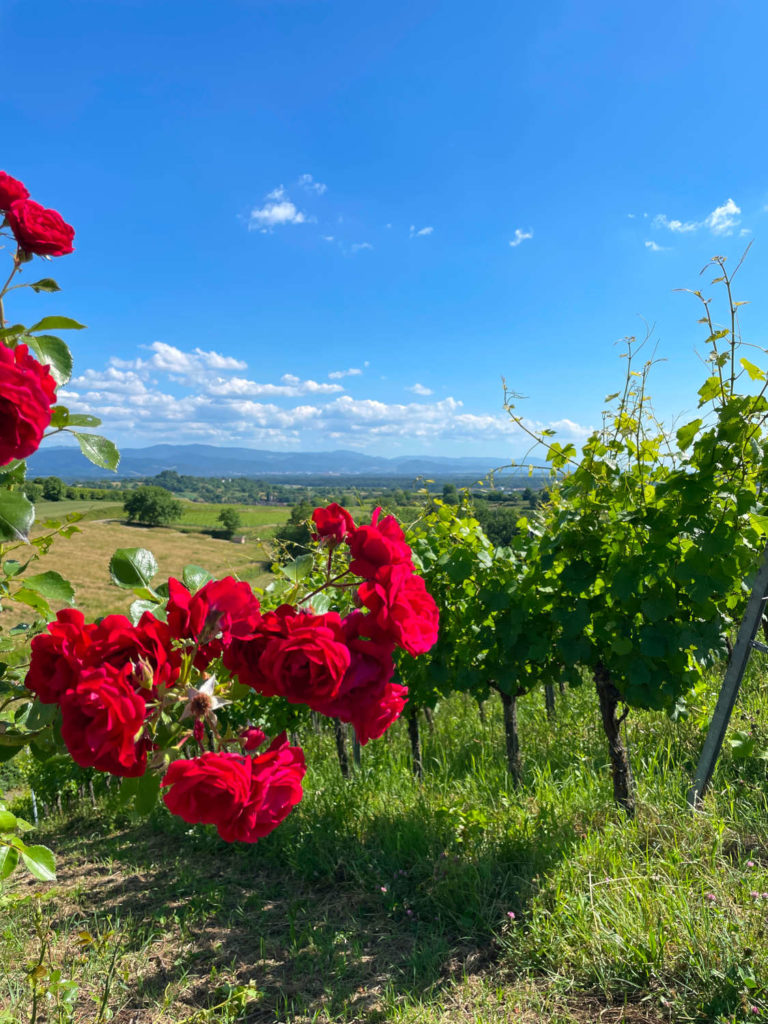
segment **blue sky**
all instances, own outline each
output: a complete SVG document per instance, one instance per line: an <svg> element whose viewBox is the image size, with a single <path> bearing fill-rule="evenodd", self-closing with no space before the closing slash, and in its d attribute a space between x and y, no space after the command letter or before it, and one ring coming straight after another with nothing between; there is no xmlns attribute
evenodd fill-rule
<svg viewBox="0 0 768 1024"><path fill-rule="evenodd" d="M0 101L4 146L2 168L26 183L35 199L58 210L76 228L76 253L47 266L64 290L60 295L17 296L7 310L15 320L62 312L90 326L72 337L77 373L67 392L69 407L103 415L106 433L125 446L172 440L286 449L356 448L378 454L413 452L517 456L526 448L502 409L501 377L529 399L521 407L532 420L576 441L599 420L604 397L621 383L618 339L654 324L661 359L650 388L663 416L694 409L703 336L695 300L673 289L709 284L698 272L715 253L736 261L750 240L754 245L738 279L746 339L764 345L768 185L764 70L768 7L757 3L565 2L390 0L386 5L347 0L67 0L0 0L5 86Z"/></svg>

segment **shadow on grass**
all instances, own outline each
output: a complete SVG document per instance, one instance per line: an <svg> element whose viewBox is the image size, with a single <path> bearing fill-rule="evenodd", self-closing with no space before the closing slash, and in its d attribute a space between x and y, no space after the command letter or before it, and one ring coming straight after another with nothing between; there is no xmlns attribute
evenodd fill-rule
<svg viewBox="0 0 768 1024"><path fill-rule="evenodd" d="M426 815L416 808L369 816L362 837L344 829L333 809L278 831L255 846L228 846L211 832L193 829L159 811L145 824L104 834L103 826L82 817L57 832L57 847L64 860L60 881L73 898L56 924L73 932L94 915L109 915L123 937L121 959L144 965L131 989L130 1006L146 1015L172 986L178 990L175 1020L213 1003L216 976L241 985L255 983L259 997L249 1005L247 1021L269 1021L322 1014L371 1024L388 1019L387 1008L400 999L429 997L464 973L475 974L497 958L496 934L519 923L542 874L577 841L566 823L555 836L550 821L524 832L500 837L492 847L473 837L473 819L469 816L462 843L456 844L456 822L447 815Z"/></svg>

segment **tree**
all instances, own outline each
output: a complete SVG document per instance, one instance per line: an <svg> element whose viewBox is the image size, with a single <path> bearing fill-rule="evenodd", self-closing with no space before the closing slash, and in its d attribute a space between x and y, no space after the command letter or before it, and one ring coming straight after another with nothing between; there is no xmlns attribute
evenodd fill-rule
<svg viewBox="0 0 768 1024"><path fill-rule="evenodd" d="M220 513L217 520L222 524L223 531L228 537L232 537L241 525L241 517L237 509L230 507L226 507Z"/></svg>
<svg viewBox="0 0 768 1024"><path fill-rule="evenodd" d="M45 500L54 501L59 501L65 496L65 486L63 481L59 478L54 476L45 479L42 488L42 495Z"/></svg>
<svg viewBox="0 0 768 1024"><path fill-rule="evenodd" d="M172 497L170 493L161 487L149 486L144 486L136 489L125 499L124 506L129 522L137 522L151 526L166 525L181 516L183 509L182 504Z"/></svg>
<svg viewBox="0 0 768 1024"><path fill-rule="evenodd" d="M459 505L459 499L456 484L449 482L443 485L442 497L444 502L451 505Z"/></svg>

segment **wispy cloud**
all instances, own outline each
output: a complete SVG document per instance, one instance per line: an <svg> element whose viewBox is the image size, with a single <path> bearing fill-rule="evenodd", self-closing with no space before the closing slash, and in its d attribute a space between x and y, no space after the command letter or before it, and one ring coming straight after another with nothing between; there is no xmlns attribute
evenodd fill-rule
<svg viewBox="0 0 768 1024"><path fill-rule="evenodd" d="M429 396L433 394L433 390L419 383L415 383L414 385L406 387L405 390L409 391L418 396Z"/></svg>
<svg viewBox="0 0 768 1024"><path fill-rule="evenodd" d="M645 247L654 252L668 251L668 247L658 245L655 241L648 240L644 242Z"/></svg>
<svg viewBox="0 0 768 1024"><path fill-rule="evenodd" d="M515 231L515 235L514 239L509 241L509 245L512 247L518 247L523 241L528 240L533 238L534 233L532 229L530 231L526 232L518 228Z"/></svg>
<svg viewBox="0 0 768 1024"><path fill-rule="evenodd" d="M303 174L298 178L298 183L301 187L318 195L323 195L327 190L327 185L323 183L314 180L313 175L309 174Z"/></svg>
<svg viewBox="0 0 768 1024"><path fill-rule="evenodd" d="M435 229L431 226L426 226L417 230L415 225L411 225L409 231L409 237L413 238L416 237L423 237L431 235Z"/></svg>
<svg viewBox="0 0 768 1024"><path fill-rule="evenodd" d="M728 198L725 203L717 207L703 219L698 221L682 221L678 219L670 219L664 214L657 214L652 221L652 227L665 229L675 233L684 234L694 232L703 227L708 228L715 236L727 236L732 234L734 229L739 226L741 210L732 199Z"/></svg>
<svg viewBox="0 0 768 1024"><path fill-rule="evenodd" d="M652 225L655 228L664 228L676 233L688 233L696 230L701 226L701 222L683 222L677 219L669 219L665 214L658 214L653 218Z"/></svg>
<svg viewBox="0 0 768 1024"><path fill-rule="evenodd" d="M349 376L358 376L363 374L363 368L350 368L345 370L333 371L328 374L328 377L335 380L342 379ZM369 365L366 361L365 366Z"/></svg>
<svg viewBox="0 0 768 1024"><path fill-rule="evenodd" d="M353 243L350 247L350 252L355 253L364 250L371 250L375 247L371 243L367 242L360 243Z"/></svg>

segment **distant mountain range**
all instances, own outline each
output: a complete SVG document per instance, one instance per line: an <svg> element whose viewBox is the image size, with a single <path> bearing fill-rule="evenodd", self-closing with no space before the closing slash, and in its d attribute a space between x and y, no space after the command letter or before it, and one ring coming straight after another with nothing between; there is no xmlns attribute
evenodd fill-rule
<svg viewBox="0 0 768 1024"><path fill-rule="evenodd" d="M323 452L283 452L197 444L183 445L159 444L148 447L122 449L117 478L151 477L164 470L174 470L183 475L218 477L240 476L253 478L280 477L286 480L319 477L414 478L419 476L469 480L473 478L480 479L492 470L509 464L509 457L468 457L456 458L425 455L408 455L389 457L373 456L350 450ZM29 476L58 476L67 481L115 477L85 460L78 447L61 446L41 449L29 459ZM532 460L533 466L543 466L542 460Z"/></svg>

